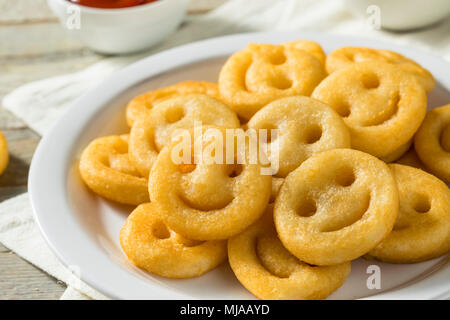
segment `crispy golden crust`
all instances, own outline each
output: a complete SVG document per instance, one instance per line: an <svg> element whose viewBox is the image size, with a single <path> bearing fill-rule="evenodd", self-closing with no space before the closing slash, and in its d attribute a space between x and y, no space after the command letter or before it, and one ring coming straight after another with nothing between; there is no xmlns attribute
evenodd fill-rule
<svg viewBox="0 0 450 320"><path fill-rule="evenodd" d="M444 183L435 177L421 170L407 166L396 164L391 164L390 168L394 175L399 189L400 209L393 231L373 250L368 254L378 259L393 263L411 263L423 261L445 254L450 250L450 191Z"/></svg>
<svg viewBox="0 0 450 320"><path fill-rule="evenodd" d="M317 59L324 65L325 65L326 61L326 55L322 48L317 42L306 40L294 40L296 41L287 42L282 45L286 47L287 48L305 51L312 55Z"/></svg>
<svg viewBox="0 0 450 320"><path fill-rule="evenodd" d="M149 201L147 185L147 178L142 177L131 162L128 153L128 135L121 136L111 136L98 138L91 142L82 153L79 165L80 174L83 180L90 189L96 193L110 200L125 204L137 205Z"/></svg>
<svg viewBox="0 0 450 320"><path fill-rule="evenodd" d="M314 265L332 265L355 259L369 252L387 236L392 229L398 212L398 193L396 184L389 169L386 164L374 157L359 151L348 149L336 149L323 152L308 159L297 169L290 173L284 181L275 203L274 217L277 231L282 242L289 251L301 260Z"/></svg>
<svg viewBox="0 0 450 320"><path fill-rule="evenodd" d="M407 153L413 143L413 139L410 139L410 141L396 149L395 151L388 155L384 157L380 158L382 160L387 163L393 162L397 160L402 157L405 153Z"/></svg>
<svg viewBox="0 0 450 320"><path fill-rule="evenodd" d="M161 102L178 96L190 94L204 94L216 99L220 99L219 92L217 84L203 81L185 81L166 87L147 92L132 99L128 104L126 108L126 117L128 125L131 127L136 120L141 118L145 118L146 114L156 105Z"/></svg>
<svg viewBox="0 0 450 320"><path fill-rule="evenodd" d="M284 181L284 178L274 177L272 177L272 190L270 199L270 203L271 203L275 202L276 198L277 197L282 185Z"/></svg>
<svg viewBox="0 0 450 320"><path fill-rule="evenodd" d="M295 169L304 161L313 155L329 149L342 148L350 148L351 143L349 130L342 119L333 109L321 102L307 97L299 96L283 98L274 101L264 107L255 114L248 123L248 128L257 130L264 129L270 131L277 128L278 132L278 137L271 136L263 144L268 150L275 149L274 155L270 154L269 157L272 162L277 162L279 167L276 176L281 177L286 177L291 171Z"/></svg>
<svg viewBox="0 0 450 320"><path fill-rule="evenodd" d="M414 61L398 53L388 50L354 47L343 47L332 52L327 56L326 63L326 69L329 74L353 64L368 61L372 61L382 63L387 63L395 65L401 68L401 69L414 75L427 92L431 91L435 85L435 80L430 72Z"/></svg>
<svg viewBox="0 0 450 320"><path fill-rule="evenodd" d="M265 105L279 98L295 95L309 96L313 90L326 75L323 63L323 52L318 44L312 44L312 42L304 42L298 41L280 45L260 44L249 44L247 48L232 55L225 63L219 75L219 90L223 100L243 119L248 119Z"/></svg>
<svg viewBox="0 0 450 320"><path fill-rule="evenodd" d="M2 174L5 170L7 166L9 161L9 157L7 141L4 136L3 133L0 132L0 174Z"/></svg>
<svg viewBox="0 0 450 320"><path fill-rule="evenodd" d="M372 62L361 62L339 70L329 76L314 90L312 97L324 102L329 105L342 116L350 130L352 142L352 148L366 152L382 159L389 158L403 146L406 152L408 142L412 139L414 134L418 129L425 116L427 100L425 92L414 77L394 65Z"/></svg>
<svg viewBox="0 0 450 320"><path fill-rule="evenodd" d="M246 160L244 164L218 164L217 161L210 163L203 161L192 164L176 163L172 156L173 150L178 151L179 141L175 141L161 151L152 169L149 180L150 197L170 228L192 239L201 240L226 239L241 232L261 216L270 198L272 177L261 173L262 166L258 163L249 163L248 152L241 158ZM217 127L204 127L203 135L197 138L205 137L211 133L217 133L223 137L226 136L225 129ZM211 146L215 147L212 152L218 155L224 150L223 155L225 155L225 144L218 146L209 140L209 144L203 146L203 153ZM191 150L193 150L195 141L189 139L191 144Z"/></svg>
<svg viewBox="0 0 450 320"><path fill-rule="evenodd" d="M415 137L415 149L420 159L433 174L447 182L450 182L450 104L434 109L427 113L427 115Z"/></svg>
<svg viewBox="0 0 450 320"><path fill-rule="evenodd" d="M324 299L342 285L350 272L350 262L332 266L311 266L297 259L284 248L277 235L273 224L272 211L272 205L270 205L261 219L242 233L228 240L228 251L230 266L238 279L252 294L261 299Z"/></svg>
<svg viewBox="0 0 450 320"><path fill-rule="evenodd" d="M226 260L227 255L226 248L226 241L210 241L202 242L190 240L168 228L163 222L159 213L151 203L147 203L139 206L130 214L120 233L120 239L121 245L130 260L137 266L149 272L162 276L170 278L189 278L199 276L213 269Z"/></svg>
<svg viewBox="0 0 450 320"><path fill-rule="evenodd" d="M175 97L160 103L151 110L147 117L140 119L134 123L130 133L130 157L136 167L142 175L147 176L159 152L170 140L173 133L180 129L188 129L194 126L195 122L204 125L216 125L231 128L235 128L240 126L239 120L234 112L221 102L206 95L198 94L192 94Z"/></svg>

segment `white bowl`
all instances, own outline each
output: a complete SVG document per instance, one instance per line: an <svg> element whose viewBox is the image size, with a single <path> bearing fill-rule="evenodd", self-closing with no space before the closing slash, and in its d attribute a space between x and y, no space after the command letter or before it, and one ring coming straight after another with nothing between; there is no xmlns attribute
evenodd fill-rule
<svg viewBox="0 0 450 320"><path fill-rule="evenodd" d="M107 54L123 54L141 51L150 47L161 41L176 29L182 21L186 13L188 0L159 0L155 2L138 6L120 9L98 9L75 4L66 0L48 0L48 5L59 19L63 27L95 51Z"/></svg>
<svg viewBox="0 0 450 320"><path fill-rule="evenodd" d="M119 242L119 232L132 207L118 205L103 199L90 192L83 183L78 172L78 160L81 152L92 139L103 135L126 133L129 129L125 123L124 106L132 97L149 90L186 80L217 81L218 74L226 58L235 51L244 48L249 42L278 43L300 39L318 40L326 52L345 46L363 46L388 49L400 52L417 61L432 72L439 84L429 95L429 109L450 102L450 86L449 63L425 53L408 48L372 40L313 33L263 33L235 35L193 43L153 55L115 73L101 84L77 100L42 139L32 161L29 179L29 191L36 220L47 242L64 264L78 269L83 280L111 298L138 299L240 299L254 298L239 283L226 263L201 277L179 280L163 278L143 271L135 267L127 260ZM417 299L448 298L450 294L450 254L443 257L422 263L401 265L358 259L352 263L352 271L344 285L331 295L330 299L370 298L377 299ZM367 266L377 264L381 271L381 288L370 290L367 286L368 275Z"/></svg>
<svg viewBox="0 0 450 320"><path fill-rule="evenodd" d="M394 30L408 30L420 28L436 23L442 20L450 14L450 0L361 0L344 0L350 10L363 17L368 17L374 11L367 10L371 6L377 6L379 9L380 19L380 23L383 28Z"/></svg>

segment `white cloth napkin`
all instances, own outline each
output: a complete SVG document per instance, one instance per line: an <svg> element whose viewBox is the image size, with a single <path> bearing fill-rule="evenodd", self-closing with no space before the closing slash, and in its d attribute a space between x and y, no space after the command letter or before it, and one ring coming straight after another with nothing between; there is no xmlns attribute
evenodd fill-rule
<svg viewBox="0 0 450 320"><path fill-rule="evenodd" d="M80 72L51 78L31 83L18 88L3 99L4 106L42 136L46 131L73 100L97 84L114 71L140 58L177 45L216 36L241 32L297 30L302 31L319 31L340 34L361 36L382 39L418 48L441 56L450 61L450 19L432 28L408 33L390 33L374 29L362 18L353 16L338 0L230 0L222 6L206 15L188 18L185 24L163 44L143 54L131 56L108 58ZM33 221L31 208L27 194L23 194L0 204L0 242L16 253L56 278L66 283L68 288L60 299L105 299L106 297L84 284L69 270L60 263L47 246Z"/></svg>

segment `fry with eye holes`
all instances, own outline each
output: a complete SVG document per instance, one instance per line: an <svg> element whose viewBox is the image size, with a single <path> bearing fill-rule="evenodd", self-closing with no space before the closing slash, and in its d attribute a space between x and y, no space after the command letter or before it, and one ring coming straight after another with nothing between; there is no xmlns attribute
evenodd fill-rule
<svg viewBox="0 0 450 320"><path fill-rule="evenodd" d="M126 121L130 127L130 133L96 138L82 152L79 167L81 177L91 191L107 200L135 206L120 232L120 242L125 254L134 265L152 274L173 279L199 277L226 262L244 288L260 299L324 299L342 286L349 275L352 260L364 257L397 264L416 263L443 256L450 251L450 192L447 184L450 180L450 104L427 111L427 93L433 90L436 82L430 72L408 57L388 50L353 47L337 48L327 56L319 44L308 39L278 44L250 44L227 59L218 76L218 83L199 81L185 81L145 92L131 100L126 107ZM243 148L226 142L227 130L239 130L243 135ZM257 139L256 148L251 143L252 131ZM213 161L205 161L204 154L212 157ZM257 162L250 162L255 151Z"/></svg>

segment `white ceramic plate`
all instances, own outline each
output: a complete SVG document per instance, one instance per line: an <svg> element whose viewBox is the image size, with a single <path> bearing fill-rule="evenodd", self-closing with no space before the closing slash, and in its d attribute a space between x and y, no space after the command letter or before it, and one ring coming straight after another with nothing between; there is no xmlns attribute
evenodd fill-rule
<svg viewBox="0 0 450 320"><path fill-rule="evenodd" d="M395 50L414 59L432 72L439 83L429 97L430 108L450 102L450 87L449 64L436 57L407 48L371 40L310 33L256 33L223 37L190 44L149 57L121 70L97 87L77 100L42 140L35 154L30 170L29 189L35 217L48 244L65 265L80 268L82 280L109 297L125 299L241 299L254 298L237 281L227 263L201 277L183 280L171 280L149 274L134 267L127 261L119 243L119 231L132 208L108 202L94 195L83 185L78 173L77 164L81 150L93 139L100 136L127 132L123 108L131 98L142 92L184 80L203 80L216 81L222 62L233 52L243 48L250 42L280 43L297 39L310 39L319 42L327 52L342 46L362 46ZM329 298L333 299L373 298L388 299L416 299L447 298L450 294L450 261L449 256L419 264L405 265L394 265L358 259L352 263L352 272L344 285ZM366 284L368 278L367 267L371 264L377 264L381 270L381 289L369 290Z"/></svg>

